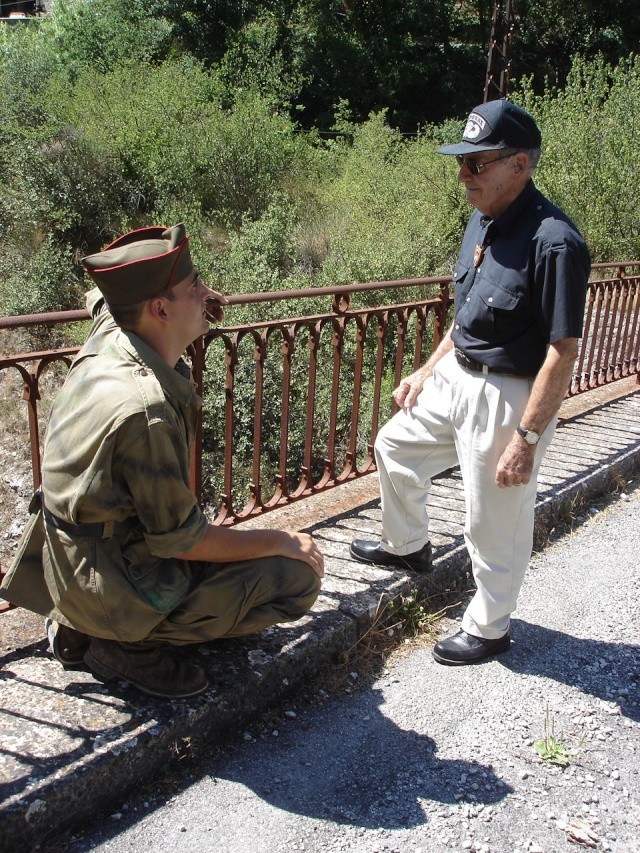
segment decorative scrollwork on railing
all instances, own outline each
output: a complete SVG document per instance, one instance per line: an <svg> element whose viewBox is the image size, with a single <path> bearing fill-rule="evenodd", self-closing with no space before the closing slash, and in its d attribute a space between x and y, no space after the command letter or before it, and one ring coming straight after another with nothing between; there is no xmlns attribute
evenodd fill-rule
<svg viewBox="0 0 640 853"><path fill-rule="evenodd" d="M416 369L441 340L451 319L450 277L323 287L312 290L230 296L226 314L232 318L234 305L253 305L285 303L281 318L215 328L190 348L194 379L203 397L203 416L197 430L190 474L194 490L217 524L231 524L325 490L370 472L375 466L373 447L379 424L395 411L390 393L404 375ZM594 265L594 270L615 269L615 274L590 283L586 306L584 335L568 395L574 395L630 375L640 375L640 262ZM27 406L29 436L34 487L40 483L40 401L42 377L47 367L60 361L68 366L78 347L0 357L0 370L16 369L22 380L23 398ZM77 311L0 320L0 329L52 325L86 319L86 312ZM326 311L286 319L287 299L298 309L307 299L315 312L323 297L331 299ZM387 290L396 298L383 305ZM371 291L376 291L376 305L371 305Z"/></svg>

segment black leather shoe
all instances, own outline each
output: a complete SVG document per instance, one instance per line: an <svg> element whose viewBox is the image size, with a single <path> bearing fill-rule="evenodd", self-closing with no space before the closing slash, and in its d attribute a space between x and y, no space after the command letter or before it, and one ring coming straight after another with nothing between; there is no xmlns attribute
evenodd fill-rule
<svg viewBox="0 0 640 853"><path fill-rule="evenodd" d="M497 639L486 639L469 634L462 629L454 635L438 642L433 649L433 656L437 662L447 665L462 665L476 663L486 658L510 650L510 637L508 633Z"/></svg>
<svg viewBox="0 0 640 853"><path fill-rule="evenodd" d="M382 566L408 569L418 572L429 572L432 568L432 549L429 541L420 550L404 556L393 554L381 548L380 543L366 540L354 540L350 545L350 555L360 562L371 563Z"/></svg>

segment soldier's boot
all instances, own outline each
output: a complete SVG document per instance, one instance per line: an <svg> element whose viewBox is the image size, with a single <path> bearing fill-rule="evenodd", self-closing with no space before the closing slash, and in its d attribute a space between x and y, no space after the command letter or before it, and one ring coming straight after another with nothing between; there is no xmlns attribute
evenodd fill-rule
<svg viewBox="0 0 640 853"><path fill-rule="evenodd" d="M45 621L45 630L53 656L65 667L73 667L83 664L84 656L88 649L91 641L89 636L47 617Z"/></svg>
<svg viewBox="0 0 640 853"><path fill-rule="evenodd" d="M203 670L198 666L175 656L172 647L165 643L154 641L145 641L134 643L126 643L94 638L84 656L84 661L93 674L101 680L122 679L148 695L166 698L185 698L198 695L208 688L208 680Z"/></svg>

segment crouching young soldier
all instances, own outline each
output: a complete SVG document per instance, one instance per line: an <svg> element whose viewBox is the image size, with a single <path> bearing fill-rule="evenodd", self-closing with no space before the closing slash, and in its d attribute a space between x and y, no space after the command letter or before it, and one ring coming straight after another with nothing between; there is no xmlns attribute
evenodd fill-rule
<svg viewBox="0 0 640 853"><path fill-rule="evenodd" d="M65 666L86 665L99 679L123 679L147 694L165 697L193 697L209 687L205 672L174 647L254 633L274 624L299 619L316 601L323 574L323 557L309 534L276 530L243 531L210 525L188 484L189 459L200 402L182 355L187 346L209 329L207 302L215 299L220 306L227 300L203 284L191 260L186 229L181 223L170 228L154 227L128 232L102 251L83 259L85 270L97 286L86 298L94 320L88 339L76 357L51 412L44 449L42 487L32 503L30 521L0 592L5 599L44 615L53 655Z"/></svg>

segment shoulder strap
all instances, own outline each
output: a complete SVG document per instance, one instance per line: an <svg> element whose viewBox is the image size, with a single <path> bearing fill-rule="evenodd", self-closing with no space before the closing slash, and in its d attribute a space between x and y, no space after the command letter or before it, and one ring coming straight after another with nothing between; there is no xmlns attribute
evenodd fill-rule
<svg viewBox="0 0 640 853"><path fill-rule="evenodd" d="M151 426L155 423L166 422L166 398L160 383L151 369L141 365L133 370L133 375L136 381L144 406L147 419L147 423Z"/></svg>

